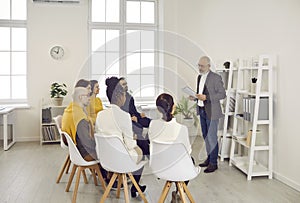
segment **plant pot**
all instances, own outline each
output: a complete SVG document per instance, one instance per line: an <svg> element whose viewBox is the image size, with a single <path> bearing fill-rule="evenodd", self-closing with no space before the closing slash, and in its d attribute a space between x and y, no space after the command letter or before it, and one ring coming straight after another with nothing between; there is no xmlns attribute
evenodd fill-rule
<svg viewBox="0 0 300 203"><path fill-rule="evenodd" d="M63 101L63 97L59 97L57 98L52 98L52 102L54 106L62 106Z"/></svg>
<svg viewBox="0 0 300 203"><path fill-rule="evenodd" d="M194 119L182 119L182 124L186 126L187 126L189 134L189 136L196 136L197 134L197 128L198 127L194 126Z"/></svg>

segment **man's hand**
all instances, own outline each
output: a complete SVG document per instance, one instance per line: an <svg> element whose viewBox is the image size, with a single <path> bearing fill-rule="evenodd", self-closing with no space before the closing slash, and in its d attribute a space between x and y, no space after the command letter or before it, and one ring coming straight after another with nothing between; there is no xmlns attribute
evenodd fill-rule
<svg viewBox="0 0 300 203"><path fill-rule="evenodd" d="M190 95L189 98L192 102L193 101L197 98L195 97Z"/></svg>
<svg viewBox="0 0 300 203"><path fill-rule="evenodd" d="M133 121L137 122L138 121L136 116L132 116L131 119Z"/></svg>
<svg viewBox="0 0 300 203"><path fill-rule="evenodd" d="M145 113L143 112L141 114L140 112L140 116L143 118L146 117Z"/></svg>
<svg viewBox="0 0 300 203"><path fill-rule="evenodd" d="M196 94L197 99L203 101L207 100L206 99L206 95L202 94Z"/></svg>

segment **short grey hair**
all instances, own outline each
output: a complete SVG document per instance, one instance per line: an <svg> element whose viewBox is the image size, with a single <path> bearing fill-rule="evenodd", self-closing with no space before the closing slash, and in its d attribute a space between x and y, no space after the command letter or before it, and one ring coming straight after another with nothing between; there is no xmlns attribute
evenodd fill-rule
<svg viewBox="0 0 300 203"><path fill-rule="evenodd" d="M199 59L201 60L202 59L206 60L209 65L211 65L211 59L207 56L203 56Z"/></svg>
<svg viewBox="0 0 300 203"><path fill-rule="evenodd" d="M87 88L83 87L78 87L74 88L74 90L72 96L74 102L76 102L80 103L80 95L87 94L89 93L89 90Z"/></svg>

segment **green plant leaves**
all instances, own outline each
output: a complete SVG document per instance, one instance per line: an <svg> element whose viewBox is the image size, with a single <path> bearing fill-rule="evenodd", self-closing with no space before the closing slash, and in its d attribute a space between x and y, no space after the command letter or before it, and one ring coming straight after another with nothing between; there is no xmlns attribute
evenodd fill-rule
<svg viewBox="0 0 300 203"><path fill-rule="evenodd" d="M67 86L63 83L64 84L60 84L56 82L55 82L51 84L50 94L51 98L63 97L67 95L68 91L67 90Z"/></svg>

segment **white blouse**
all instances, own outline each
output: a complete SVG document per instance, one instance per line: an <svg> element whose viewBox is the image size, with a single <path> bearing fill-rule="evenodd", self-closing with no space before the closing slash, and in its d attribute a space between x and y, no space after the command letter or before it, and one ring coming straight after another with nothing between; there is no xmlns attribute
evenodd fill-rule
<svg viewBox="0 0 300 203"><path fill-rule="evenodd" d="M162 119L155 120L151 120L148 132L150 142L154 140L166 142L181 143L186 147L186 148L190 155L192 151L191 145L189 139L188 131L187 127L181 124L177 123L176 119L174 117L171 121L167 122Z"/></svg>
<svg viewBox="0 0 300 203"><path fill-rule="evenodd" d="M130 114L120 109L117 105L111 104L111 108L106 109L99 112L98 112L95 125L95 132L97 133L111 135L115 135L119 136L124 143L127 148L128 151L134 161L137 162L138 158L138 154L134 148L137 147L136 140L133 139L132 123L131 121Z"/></svg>

